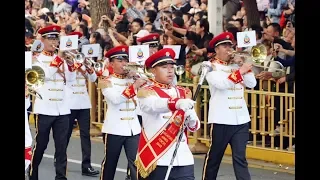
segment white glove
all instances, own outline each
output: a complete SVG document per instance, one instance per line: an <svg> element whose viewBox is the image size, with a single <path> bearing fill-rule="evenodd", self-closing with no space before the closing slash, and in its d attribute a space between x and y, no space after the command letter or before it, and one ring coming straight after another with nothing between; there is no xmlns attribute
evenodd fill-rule
<svg viewBox="0 0 320 180"><path fill-rule="evenodd" d="M192 109L195 103L196 102L190 99L179 99L176 103L175 105L176 109L180 109L184 111L187 111L188 109Z"/></svg>
<svg viewBox="0 0 320 180"><path fill-rule="evenodd" d="M199 119L195 111L191 109L190 109L186 111L185 112L185 116L186 118L185 123L191 127L197 126L196 125L196 124Z"/></svg>

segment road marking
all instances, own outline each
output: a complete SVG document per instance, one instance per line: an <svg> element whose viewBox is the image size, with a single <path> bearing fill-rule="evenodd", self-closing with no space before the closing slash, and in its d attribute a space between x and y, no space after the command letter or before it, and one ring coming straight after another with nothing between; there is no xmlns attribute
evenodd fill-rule
<svg viewBox="0 0 320 180"><path fill-rule="evenodd" d="M67 161L73 163L77 164L81 164L82 162L78 160L70 159L68 157ZM50 158L50 159L54 159L54 156L53 155L45 154L44 153L43 157ZM126 173L127 171L126 169L118 168L116 168L116 171ZM92 166L98 168L102 169L101 168L101 165L99 164L91 163Z"/></svg>

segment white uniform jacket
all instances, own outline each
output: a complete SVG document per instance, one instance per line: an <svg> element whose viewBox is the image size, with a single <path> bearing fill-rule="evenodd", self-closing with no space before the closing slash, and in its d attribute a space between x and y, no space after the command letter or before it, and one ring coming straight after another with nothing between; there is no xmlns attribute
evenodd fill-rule
<svg viewBox="0 0 320 180"><path fill-rule="evenodd" d="M42 99L36 98L34 106L34 114L40 114L54 116L70 114L70 109L69 104L67 100L67 93L70 93L68 89L64 83L64 78L56 71L59 70L55 67L50 66L50 64L56 57L56 55L51 56L43 52L37 57L37 61L34 61L33 64L39 66L44 70L45 74L44 84L41 88L36 89L42 97ZM65 71L69 71L66 62L58 68ZM73 81L66 72L65 75L66 81Z"/></svg>
<svg viewBox="0 0 320 180"><path fill-rule="evenodd" d="M158 95L154 90L150 90L146 88L141 89L138 93L138 97L142 113L143 129L146 136L149 140L163 127L172 115L173 113L169 108L168 103L169 98L163 98ZM194 159L192 154L187 143L187 138L184 132L183 136L173 164L175 166L183 166L190 165L194 164ZM169 86L158 83L155 82L152 86L160 87L162 91L163 91L167 94L172 98L180 98L179 92L177 86ZM169 166L171 160L173 155L174 150L176 146L176 141L163 156L158 159L157 164L159 166ZM197 131L200 127L200 123L198 119L196 127L192 130L187 126L188 131ZM186 95L187 98L191 98L191 91L185 89Z"/></svg>
<svg viewBox="0 0 320 180"><path fill-rule="evenodd" d="M217 59L212 64L214 70L210 72L206 75L206 79L209 85L210 92L211 96L209 103L209 112L208 123L213 123L231 125L238 125L246 123L250 121L250 118L246 102L244 98L244 90L246 87L250 88L254 88L257 83L253 72L249 72L241 76L238 70L239 66L235 64L228 65L224 62Z"/></svg>
<svg viewBox="0 0 320 180"><path fill-rule="evenodd" d="M30 106L30 101L29 97L27 98L25 98L25 147L30 147L32 144L32 136L30 130L28 118L28 115L27 110Z"/></svg>
<svg viewBox="0 0 320 180"><path fill-rule="evenodd" d="M105 79L106 86L102 89L102 93L104 96L108 107L107 110L105 119L103 124L102 131L104 133L123 136L128 136L140 134L141 128L136 112L136 100L135 96L136 94L132 84L134 80L125 78L120 75L112 74L106 81Z"/></svg>
<svg viewBox="0 0 320 180"><path fill-rule="evenodd" d="M29 125L27 110L28 109L30 105L30 100L28 96L26 99L25 97L25 169L26 171L30 164L31 154L32 138L32 137Z"/></svg>
<svg viewBox="0 0 320 180"><path fill-rule="evenodd" d="M83 109L89 109L92 107L91 104L90 97L89 97L86 83L87 79L91 82L95 82L97 78L97 76L95 72L94 72L90 74L86 71L86 69L84 65L80 67L83 71L84 73L84 77L81 72L77 70L73 72L68 71L67 73L71 80L66 83L68 88L69 88L70 93L68 93L68 98L70 109L76 110Z"/></svg>

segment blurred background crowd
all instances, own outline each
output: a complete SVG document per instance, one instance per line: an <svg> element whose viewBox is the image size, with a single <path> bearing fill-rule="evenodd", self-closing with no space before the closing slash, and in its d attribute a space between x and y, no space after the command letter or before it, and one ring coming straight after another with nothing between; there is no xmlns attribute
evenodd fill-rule
<svg viewBox="0 0 320 180"><path fill-rule="evenodd" d="M61 36L66 35L72 32L81 32L82 36L79 39L79 51L84 44L100 44L100 52L97 61L108 61L104 58L104 54L112 47L123 44L129 45L137 45L136 39L147 35L150 33L156 33L160 34L160 41L159 48L164 45L181 45L179 57L176 62L179 65L184 65L186 72L182 81L191 82L194 75L191 71L192 67L203 61L209 60L213 56L208 45L210 40L216 35L209 31L209 27L216 25L208 23L208 0L108 0L109 11L99 17L98 24L93 20L98 12L97 4L92 1L84 0L25 0L25 46L26 50L30 49L33 41L40 38L37 32L40 28L44 27L50 24L56 24L62 27ZM295 0L223 0L223 31L229 31L236 37L237 32L252 30L256 32L257 43L261 43L267 47L267 60L278 61L282 63L285 69L286 73L278 73L272 69L258 68L254 70L257 80L266 80L271 79L276 83L271 86L262 84L254 89L258 89L292 93L294 89L295 70L294 72L295 50ZM252 3L257 5L259 16L259 22L255 24L251 23L248 10L254 10L244 3ZM280 115L275 113L275 131L279 132L278 124ZM236 41L234 49L244 51L244 48L236 48ZM279 100L275 100L275 106L279 106ZM271 63L265 63L264 66L271 66ZM288 87L285 88L284 82L288 82ZM276 113L280 113L279 109Z"/></svg>

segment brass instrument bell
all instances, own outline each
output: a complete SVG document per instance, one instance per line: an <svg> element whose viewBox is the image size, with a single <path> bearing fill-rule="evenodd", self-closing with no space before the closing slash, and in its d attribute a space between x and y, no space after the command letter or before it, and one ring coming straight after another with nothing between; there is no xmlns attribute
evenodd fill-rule
<svg viewBox="0 0 320 180"><path fill-rule="evenodd" d="M180 76L181 75L185 72L185 67L182 65L174 65L174 67L176 75Z"/></svg>
<svg viewBox="0 0 320 180"><path fill-rule="evenodd" d="M33 65L35 66L33 66L25 71L25 80L28 87L29 93L31 95L33 95L41 99L42 99L42 97L37 91L36 93L36 89L44 85L45 75L45 73L43 69L39 66Z"/></svg>
<svg viewBox="0 0 320 180"><path fill-rule="evenodd" d="M85 65L91 67L93 66L94 70L97 72L101 71L103 67L103 63L101 62L96 62L91 58L85 58L84 63Z"/></svg>
<svg viewBox="0 0 320 180"><path fill-rule="evenodd" d="M273 69L276 71L285 72L285 68L280 62L276 61L268 61L266 60L267 56L267 50L266 46L261 43L260 43L255 46L252 47L250 52L241 52L233 51L228 53L233 56L247 57L247 60L252 62L254 64L252 64L253 66L268 69ZM280 67L281 68L266 67L262 64L267 62L270 62L278 64Z"/></svg>
<svg viewBox="0 0 320 180"><path fill-rule="evenodd" d="M62 54L63 52L63 56L67 58L72 59L77 63L83 63L85 59L85 55L83 53L76 51L76 53L74 53L71 51L63 51Z"/></svg>

